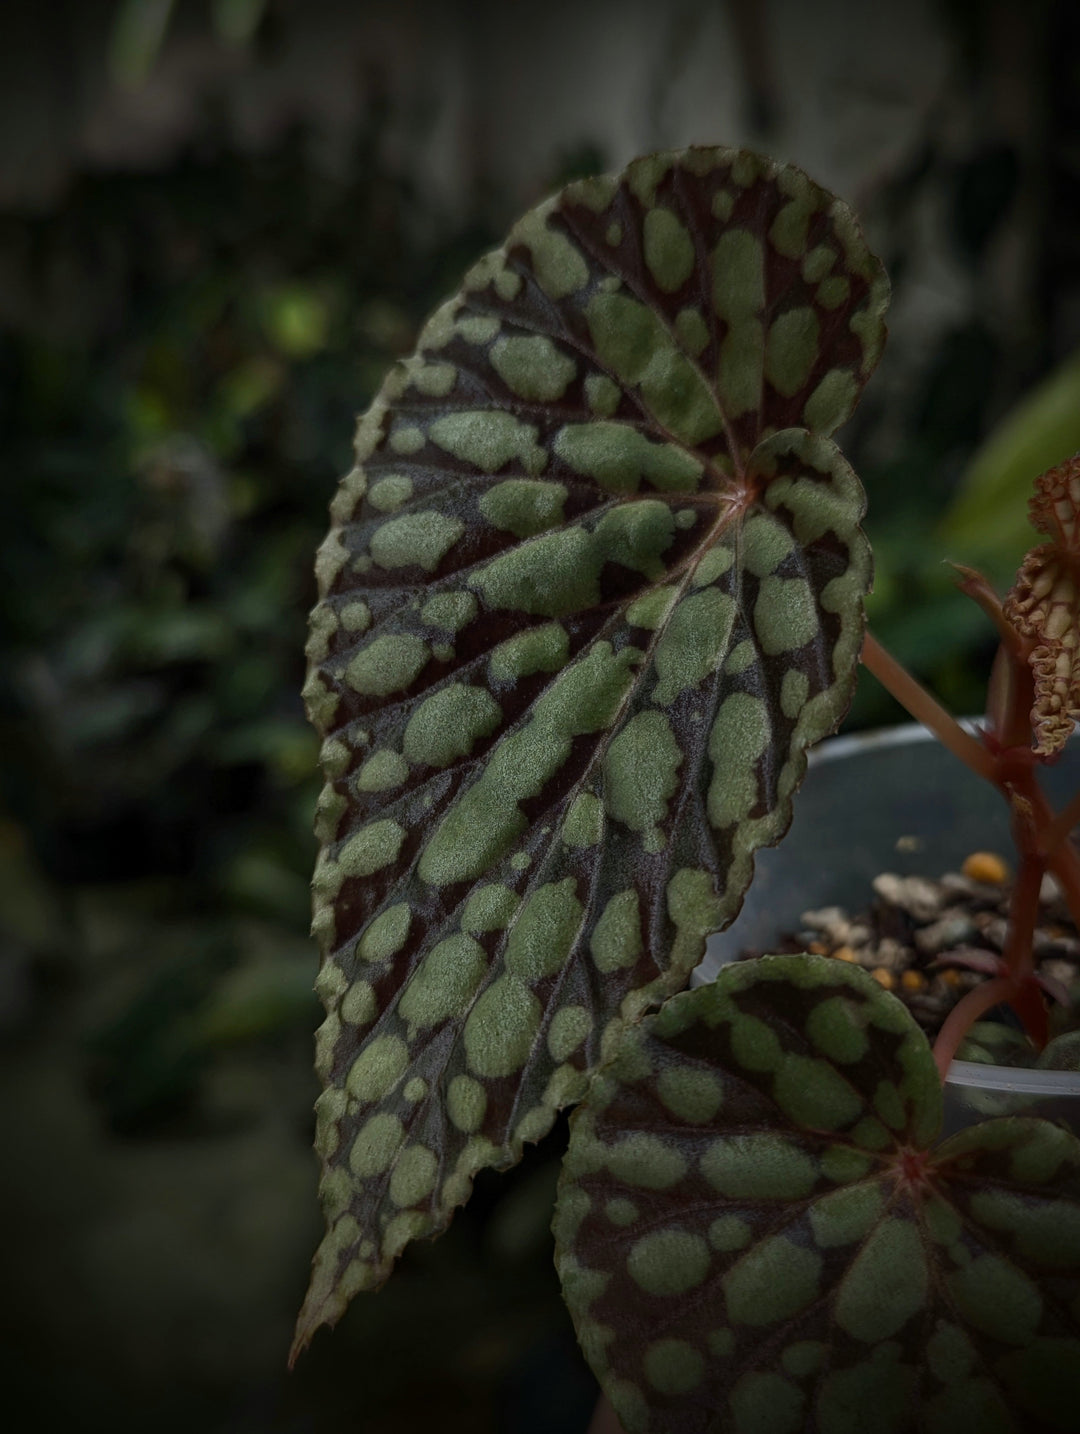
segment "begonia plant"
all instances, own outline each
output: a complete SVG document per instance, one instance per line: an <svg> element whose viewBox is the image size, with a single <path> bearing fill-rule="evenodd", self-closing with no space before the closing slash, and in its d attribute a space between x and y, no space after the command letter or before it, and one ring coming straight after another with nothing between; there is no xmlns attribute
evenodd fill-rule
<svg viewBox="0 0 1080 1434"><path fill-rule="evenodd" d="M359 1292L377 1288L410 1241L443 1231L483 1168L507 1169L575 1103L555 1222L556 1262L582 1347L627 1430L762 1433L1080 1429L1080 1142L1066 1128L1031 1116L987 1120L941 1142L942 1076L973 1020L1008 1002L1038 1048L1049 1038L1046 1002L1070 997L1034 968L1031 941L1042 877L1051 871L1080 916L1080 863L1069 838L1080 800L1053 814L1037 782L1080 710L1080 459L1041 479L1032 515L1045 534L1003 604L977 573L960 577L1000 629L982 735L965 732L864 630L872 568L861 484L831 437L850 415L883 350L888 282L849 208L795 168L742 151L703 147L642 158L618 175L576 182L526 215L432 318L358 425L355 468L341 481L318 559L306 703L323 740L313 924L322 950L317 1145L327 1226L299 1322L294 1355ZM864 972L822 955L770 956L727 966L715 982L684 992L709 936L733 920L753 876L754 852L784 836L811 745L838 727L853 693L859 659L1009 801L1019 857L1005 952L929 1042L905 1007Z"/></svg>

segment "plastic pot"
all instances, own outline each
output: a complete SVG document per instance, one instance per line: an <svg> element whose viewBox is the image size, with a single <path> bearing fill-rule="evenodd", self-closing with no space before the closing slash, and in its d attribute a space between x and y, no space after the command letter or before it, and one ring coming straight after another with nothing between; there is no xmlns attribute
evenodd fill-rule
<svg viewBox="0 0 1080 1434"><path fill-rule="evenodd" d="M867 734L830 739L812 752L805 781L795 798L792 828L779 846L758 853L754 880L736 922L709 941L705 958L694 973L695 984L715 978L720 966L748 949L767 951L782 936L799 930L803 911L838 904L855 913L870 904L872 879L883 871L934 878L959 867L970 851L991 850L1012 858L1008 808L996 790L976 776L919 725L912 724ZM1080 1134L1080 1073L1018 1069L954 1060L946 1079L944 1132L949 1133L991 1114L1036 1114L1067 1122ZM1072 742L1056 765L1040 774L1053 805L1061 806L1080 785L1080 742Z"/></svg>

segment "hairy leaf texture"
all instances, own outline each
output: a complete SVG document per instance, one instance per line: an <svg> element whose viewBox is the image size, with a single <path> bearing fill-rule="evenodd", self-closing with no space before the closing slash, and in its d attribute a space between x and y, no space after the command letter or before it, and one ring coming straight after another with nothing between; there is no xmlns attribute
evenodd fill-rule
<svg viewBox="0 0 1080 1434"><path fill-rule="evenodd" d="M1028 507L1031 524L1052 540L1029 551L1004 604L1004 614L1015 629L1034 643L1030 659L1035 685L1035 699L1031 714L1036 753L1048 756L1060 752L1080 715L1080 454L1037 478L1036 491Z"/></svg>
<svg viewBox="0 0 1080 1434"><path fill-rule="evenodd" d="M828 435L847 418L882 349L887 283L847 208L796 170L741 152L704 148L642 158L620 175L575 183L524 217L424 327L415 355L393 370L357 432L357 465L341 484L317 564L322 598L312 617L308 711L324 738L314 925L322 947L318 1138L327 1228L298 1330L298 1348L358 1290L378 1285L409 1240L443 1228L482 1167L508 1167L576 1099L627 1023L686 982L708 934L733 918L750 879L754 850L785 832L808 745L835 727L851 696L870 572L860 485Z"/></svg>
<svg viewBox="0 0 1080 1434"><path fill-rule="evenodd" d="M929 1149L942 1120L942 1090L927 1040L904 1006L859 969L824 957L772 956L727 967L715 983L680 995L629 1033L573 1118L555 1220L558 1270L583 1349L630 1434L951 1434L960 1430L1038 1434L1075 1429L1080 1400L1080 1141L1065 1128L1033 1117L989 1120Z"/></svg>

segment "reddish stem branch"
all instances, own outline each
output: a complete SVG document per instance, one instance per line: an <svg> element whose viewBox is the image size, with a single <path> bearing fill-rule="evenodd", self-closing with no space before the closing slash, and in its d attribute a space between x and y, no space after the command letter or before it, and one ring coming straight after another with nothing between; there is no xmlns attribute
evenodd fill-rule
<svg viewBox="0 0 1080 1434"><path fill-rule="evenodd" d="M1001 642L1015 657L1024 657L1023 640L1004 616L1001 601L987 579L976 570L962 564L948 562L958 575L957 584L960 590L973 599L994 624Z"/></svg>
<svg viewBox="0 0 1080 1434"><path fill-rule="evenodd" d="M979 742L963 729L959 724L877 641L869 631L865 635L861 654L862 662L907 711L933 734L977 775L996 783L997 771L995 761Z"/></svg>
<svg viewBox="0 0 1080 1434"><path fill-rule="evenodd" d="M949 1067L970 1027L989 1009L1010 999L1014 989L1013 982L1007 977L999 976L982 983L970 991L955 1005L943 1024L934 1043L933 1055L943 1082Z"/></svg>
<svg viewBox="0 0 1080 1434"><path fill-rule="evenodd" d="M1034 978L1034 933L1037 922L1041 885L1046 866L1045 857L1033 842L1017 841L1022 853L1021 862L1010 900L1008 936L1002 954L1013 988L1009 999L1027 1034L1039 1051L1044 1047L1048 1038L1048 1021L1046 1004Z"/></svg>
<svg viewBox="0 0 1080 1434"><path fill-rule="evenodd" d="M1037 921L1039 898L1042 878L1045 868L1043 860L1036 853L1024 852L1010 898L1008 932L1002 953L1003 959L1013 979L1022 979L1033 973L1033 939Z"/></svg>
<svg viewBox="0 0 1080 1434"><path fill-rule="evenodd" d="M977 775L993 783L1011 805L1013 837L1021 860L1010 901L1008 936L1002 958L1003 973L975 987L958 1002L944 1022L934 1044L934 1057L943 1080L969 1027L995 1004L1009 1001L1037 1048L1045 1044L1048 1029L1046 1008L1034 974L1033 941L1043 874L1050 868L1061 884L1072 916L1080 927L1080 854L1067 838L1080 819L1080 792L1055 816L1036 779L1030 741L1031 673L1022 653L1004 637L998 660L993 717L985 746L970 736L911 675L867 632L864 638L861 661L909 712ZM965 574L968 589L993 616L997 601L985 584L974 584L975 574Z"/></svg>
<svg viewBox="0 0 1080 1434"><path fill-rule="evenodd" d="M1045 1006L1033 978L1033 937L1037 920L1040 888L1045 865L1043 857L1036 851L1024 850L1010 901L1009 928L1002 959L1008 971L977 986L960 1000L943 1023L933 1048L934 1057L943 1079L968 1029L987 1009L1007 1000L1019 1016L1029 1036L1040 1050L1047 1038L1047 1019Z"/></svg>
<svg viewBox="0 0 1080 1434"><path fill-rule="evenodd" d="M1080 793L1061 812L1055 816L1033 772L1020 775L1013 789L1024 797L1031 805L1031 820L1037 833L1037 845L1047 867L1059 881L1068 907L1075 924L1080 930L1080 855L1068 837L1074 823L1071 813L1080 803ZM1017 831L1018 847L1024 851L1025 845Z"/></svg>

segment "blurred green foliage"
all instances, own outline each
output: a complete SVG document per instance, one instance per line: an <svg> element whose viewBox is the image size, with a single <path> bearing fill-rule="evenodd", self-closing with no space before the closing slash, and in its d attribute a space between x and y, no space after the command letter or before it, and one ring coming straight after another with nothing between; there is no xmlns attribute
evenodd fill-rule
<svg viewBox="0 0 1080 1434"><path fill-rule="evenodd" d="M0 1364L11 1409L34 1398L36 1427L230 1431L402 1430L437 1421L447 1431L529 1427L522 1402L569 1429L585 1426L595 1395L559 1299L546 1236L558 1150L544 1150L496 1189L483 1189L445 1242L418 1250L391 1293L361 1306L291 1380L283 1365L318 1226L312 1135L315 947L308 937L317 747L300 705L307 612L314 600L313 559L338 475L350 465L352 428L393 358L410 350L419 323L493 237L481 226L450 225L377 159L381 114L371 112L344 178L330 179L310 162L309 136L293 132L264 160L236 153L213 135L157 173L84 173L53 214L0 216L0 284L10 315L0 339L0 424L5 444L0 510L0 1102L6 1155L0 1214L8 1233ZM217 7L238 28L245 6Z"/></svg>
<svg viewBox="0 0 1080 1434"><path fill-rule="evenodd" d="M1057 465L1080 450L1080 354L1076 354L1037 384L989 436L973 457L949 510L944 514L939 529L940 538L971 555L965 561L981 566L998 580L1010 580L1025 551L1040 539L1027 521L1027 505L1032 493L1032 478Z"/></svg>
<svg viewBox="0 0 1080 1434"><path fill-rule="evenodd" d="M908 452L878 475L863 472L872 498L867 525L874 547L876 578L867 616L879 637L957 712L974 715L981 713L996 637L986 617L956 586L951 562L977 567L1004 594L1029 547L1041 540L1027 521L1035 477L1080 450L1080 357L1072 357L1034 384L967 457L950 497L943 504L940 486L926 483L926 475L949 460L948 452L935 452L934 423L911 434ZM904 718L874 685L862 683L847 724L856 727ZM949 394L957 385L947 362L941 371L932 364L930 378ZM952 434L944 421L939 430L947 440Z"/></svg>
<svg viewBox="0 0 1080 1434"><path fill-rule="evenodd" d="M352 425L383 373L484 236L461 235L421 248L409 187L379 171L362 136L351 180L333 184L305 162L303 136L296 135L263 164L228 154L190 155L164 174L86 176L49 220L7 218L0 226L0 250L26 298L25 319L5 332L0 349L6 477L0 493L1 620L7 657L0 680L0 801L50 876L66 886L157 878L162 919L256 919L305 936L317 751L300 705L305 615L314 598L312 559L337 475L348 465ZM154 975L103 1047L122 1049L125 1089L113 1114L155 1111L165 1086L184 1086L197 1065L198 1031L249 1019L214 992L232 977L236 941L217 932L204 959L182 962L177 984ZM264 1011L310 1024L313 1007L271 963L262 974ZM152 1013L202 1004L214 1013L165 1038ZM173 1050L171 1078L145 1068L130 1043ZM299 947L309 989L311 954Z"/></svg>

